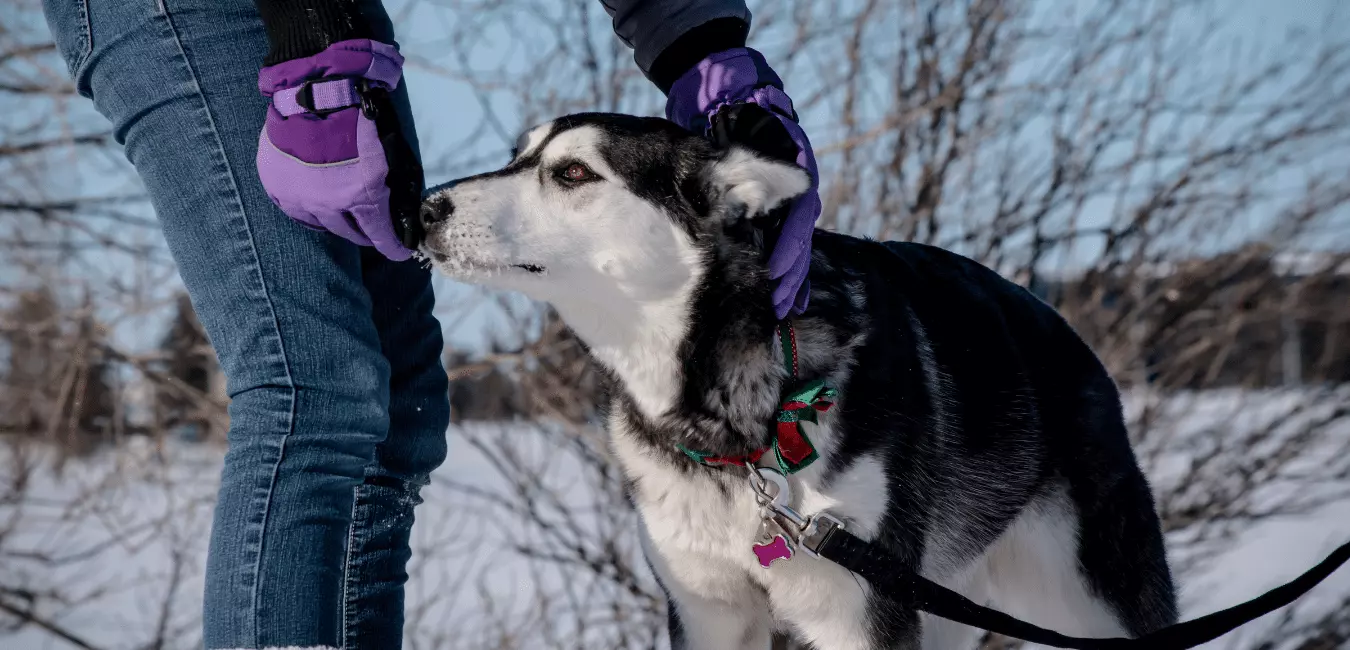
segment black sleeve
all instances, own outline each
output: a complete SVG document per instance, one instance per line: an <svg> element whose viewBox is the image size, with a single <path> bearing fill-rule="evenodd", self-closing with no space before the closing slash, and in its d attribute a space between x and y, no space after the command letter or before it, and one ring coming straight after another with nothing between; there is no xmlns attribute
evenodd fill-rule
<svg viewBox="0 0 1350 650"><path fill-rule="evenodd" d="M647 75L666 95L676 80L701 60L711 54L725 50L745 46L750 24L738 18L731 17L715 19L694 28L680 36L658 54Z"/></svg>
<svg viewBox="0 0 1350 650"><path fill-rule="evenodd" d="M385 41L392 40L392 35L382 35L375 32L390 31L387 18L371 16L372 7L364 7L356 0L255 0L268 37L269 51L263 64L270 65L319 53L333 43L351 39L370 38ZM686 30L661 49L645 73L665 94L677 79L703 58L718 51L745 46L749 27L747 17L733 16L715 18Z"/></svg>
<svg viewBox="0 0 1350 650"><path fill-rule="evenodd" d="M262 65L268 66L285 61L317 54L334 43L352 39L377 38L369 17L354 0L254 0L263 21L269 43L269 51Z"/></svg>
<svg viewBox="0 0 1350 650"><path fill-rule="evenodd" d="M634 50L634 60L642 72L666 93L675 80L708 54L736 47L743 47L752 17L745 0L599 0L612 20L614 31L623 43Z"/></svg>

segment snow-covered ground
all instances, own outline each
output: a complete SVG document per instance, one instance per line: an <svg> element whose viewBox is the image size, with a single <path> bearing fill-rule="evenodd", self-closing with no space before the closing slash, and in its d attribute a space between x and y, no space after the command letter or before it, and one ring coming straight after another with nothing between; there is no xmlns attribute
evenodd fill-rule
<svg viewBox="0 0 1350 650"><path fill-rule="evenodd" d="M171 443L159 452L140 439L117 450L66 462L58 473L38 451L19 456L8 450L0 463L0 482L28 475L21 502L0 501L0 595L8 605L22 604L22 589L33 592L39 617L99 648L143 648L163 637L165 648L197 648L202 566L221 451L210 447ZM1262 485L1236 499L1241 511L1221 525L1184 527L1168 537L1174 563L1179 567L1183 606L1188 619L1252 597L1306 569L1350 536L1350 482L1344 481L1350 438L1350 418L1334 419L1346 404L1333 393L1319 393L1317 409L1299 409L1312 392L1287 393L1214 392L1167 400L1158 419L1168 424L1145 433L1138 447L1157 489L1178 510L1239 488L1229 480L1256 474ZM511 459L576 508L579 528L600 530L623 513L585 493L592 484L573 451L530 428L479 426L450 432L453 452L425 493L426 503L419 509L408 599L408 648L481 648L511 637L519 647L546 647L549 638L595 635L591 647L604 647L604 623L578 632L548 619L607 599L593 579L582 598L573 587L582 578L556 565L522 560L516 546L533 531L483 498L464 498L458 486L469 485L506 494L515 489L492 466L504 440L522 456ZM1296 621L1315 620L1350 601L1350 569L1344 569L1288 610ZM11 630L12 618L0 612L0 647L15 650L77 647L32 624ZM1250 648L1274 640L1271 649L1298 646L1298 636L1263 637L1289 613L1270 615L1209 648ZM1212 459L1242 453L1271 456L1254 469L1237 457L1221 463ZM1327 421L1311 439L1298 438L1310 422ZM1138 412L1143 399L1130 399L1131 411ZM645 616L640 606L626 615Z"/></svg>

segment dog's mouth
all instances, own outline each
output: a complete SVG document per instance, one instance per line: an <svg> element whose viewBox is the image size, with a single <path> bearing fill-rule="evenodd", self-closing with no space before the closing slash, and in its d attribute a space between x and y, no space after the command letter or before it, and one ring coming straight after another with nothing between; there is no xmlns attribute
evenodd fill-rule
<svg viewBox="0 0 1350 650"><path fill-rule="evenodd" d="M448 253L425 246L419 247L423 255L429 258L434 265L451 275L472 276L496 275L512 272L523 272L530 275L545 275L548 268L540 264L526 262L512 263L483 259L472 255Z"/></svg>

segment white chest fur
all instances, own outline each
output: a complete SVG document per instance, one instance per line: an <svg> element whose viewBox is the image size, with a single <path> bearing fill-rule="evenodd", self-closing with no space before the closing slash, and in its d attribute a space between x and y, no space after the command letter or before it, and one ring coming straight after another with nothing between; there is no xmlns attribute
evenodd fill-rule
<svg viewBox="0 0 1350 650"><path fill-rule="evenodd" d="M762 568L752 548L760 533L760 511L749 482L733 481L729 490L712 478L712 473L732 470L685 473L652 458L634 436L621 428L621 418L613 418L610 425L616 453L635 486L634 496L643 524L643 542L652 565L679 608L692 648L758 648L758 639L772 627L790 626L806 641L829 640L818 647L862 648L867 646L866 587L845 570L832 563L797 552L793 557ZM870 538L884 513L888 486L881 461L864 455L823 485L824 459L790 477L793 508L808 516L825 510L849 522L850 530ZM807 432L825 459L829 452L828 417L818 426L806 424Z"/></svg>

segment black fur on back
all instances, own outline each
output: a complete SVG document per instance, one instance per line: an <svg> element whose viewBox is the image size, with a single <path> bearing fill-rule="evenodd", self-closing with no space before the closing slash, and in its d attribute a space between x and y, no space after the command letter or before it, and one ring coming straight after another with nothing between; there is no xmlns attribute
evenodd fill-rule
<svg viewBox="0 0 1350 650"><path fill-rule="evenodd" d="M917 568L929 533L965 541L953 563L971 560L995 540L1027 504L1058 489L1066 492L1080 519L1078 561L1093 590L1114 606L1124 626L1134 635L1172 623L1178 612L1151 492L1129 445L1116 386L1092 351L1051 307L977 262L941 249L913 243L877 242L819 230L814 234L809 310L793 319L802 351L801 378L844 377L834 423L840 442L827 459L827 478L865 454L881 455L888 474L890 502L877 539ZM579 124L595 126L614 139L604 149L610 165L644 198L666 207L703 253L706 271L694 297L690 326L679 350L682 389L676 407L658 418L645 418L621 389L613 391L611 407L648 444L650 453L687 472L725 472L727 489L742 489L739 470L699 466L676 449L675 443L721 455L743 454L770 443L774 411L786 375L778 363L762 234L724 211L705 174L709 162L725 154L665 120L585 113L564 118L554 133ZM876 620L881 635L898 637L908 622Z"/></svg>

